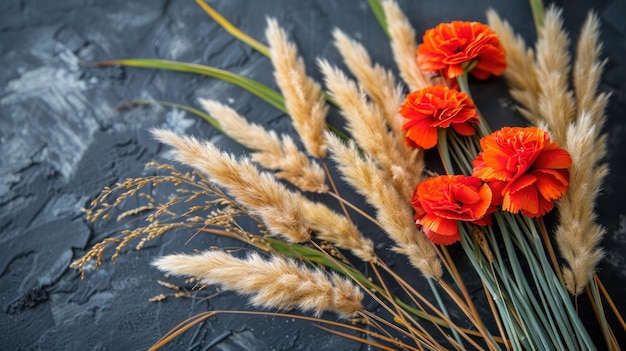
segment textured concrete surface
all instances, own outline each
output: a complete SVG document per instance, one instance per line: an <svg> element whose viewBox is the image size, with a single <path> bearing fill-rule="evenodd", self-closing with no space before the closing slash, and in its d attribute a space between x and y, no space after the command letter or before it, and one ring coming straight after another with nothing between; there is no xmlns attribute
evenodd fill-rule
<svg viewBox="0 0 626 351"><path fill-rule="evenodd" d="M116 58L161 58L200 63L227 69L275 87L267 59L229 36L190 0L83 1L75 0L49 1L19 0L0 2L0 177L0 350L144 350L181 320L209 309L242 309L246 301L229 293L210 299L169 299L161 303L148 302L149 298L169 291L155 282L164 277L148 263L160 255L216 245L237 245L222 239L199 237L185 244L193 234L182 232L165 236L140 251L124 253L115 266L106 261L101 268L88 272L85 282L67 265L94 243L135 224L114 221L87 223L81 210L100 190L126 178L147 174L146 161L165 161L164 149L148 136L148 127L161 126L211 139L224 147L241 150L204 122L180 111L159 107L143 107L114 112L114 108L133 99L156 99L194 105L198 97L224 100L251 119L275 129L290 131L286 116L259 99L227 83L187 74L124 68L89 68L79 65L79 60L90 62ZM599 201L599 220L608 230L605 240L606 256L598 271L624 312L626 245L625 165L626 47L625 1L557 1L564 8L564 17L574 39L588 9L594 8L601 16L607 66L601 88L612 93L607 125L610 173ZM287 0L257 1L209 1L212 5L241 29L262 41L266 15L276 17L296 42L313 76L320 78L313 64L318 55L339 63L338 56L329 38L334 25L365 44L376 62L393 67L388 44L364 0L345 2L325 0L295 2ZM209 319L170 345L168 349L195 350L271 350L362 349L360 345L330 335L306 322L283 318L226 316ZM399 1L419 34L444 20L484 20L485 9L494 8L531 42L535 40L532 20L526 1L404 1ZM512 109L501 79L472 83L477 103L494 125L524 123ZM168 194L155 192L157 198L166 199ZM207 297L212 290L198 294Z"/></svg>

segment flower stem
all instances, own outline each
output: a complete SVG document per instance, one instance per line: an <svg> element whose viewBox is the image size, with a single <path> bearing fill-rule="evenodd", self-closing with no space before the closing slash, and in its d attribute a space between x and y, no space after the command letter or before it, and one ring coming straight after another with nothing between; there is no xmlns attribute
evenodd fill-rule
<svg viewBox="0 0 626 351"><path fill-rule="evenodd" d="M461 92L463 92L467 94L469 98L473 100L469 86L468 79L468 72L463 74L456 77ZM491 130L484 118L480 113L478 109L476 109L477 113L479 116L479 122L478 126L479 136L483 137L491 133Z"/></svg>
<svg viewBox="0 0 626 351"><path fill-rule="evenodd" d="M443 128L438 128L437 146L442 163L446 174L450 175L454 175L454 170L450 156L450 151L448 147L447 133L447 129Z"/></svg>
<svg viewBox="0 0 626 351"><path fill-rule="evenodd" d="M539 30L544 24L544 8L542 0L529 0L530 5L532 12L533 18L535 25L537 31L539 32Z"/></svg>

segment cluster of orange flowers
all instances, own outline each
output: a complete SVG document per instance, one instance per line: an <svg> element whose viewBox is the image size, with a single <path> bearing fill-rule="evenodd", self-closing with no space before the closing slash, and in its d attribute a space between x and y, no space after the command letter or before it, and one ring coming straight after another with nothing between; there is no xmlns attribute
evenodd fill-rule
<svg viewBox="0 0 626 351"><path fill-rule="evenodd" d="M434 244L448 245L460 240L458 225L460 220L480 225L491 225L490 215L500 207L505 211L524 214L529 217L539 217L551 210L555 201L565 193L569 180L568 167L572 164L569 153L550 140L548 133L536 127L506 127L480 139L481 151L473 161L472 176L454 175L440 176L427 179L417 187L412 202L415 212L416 223ZM456 21L448 24L444 23L426 32L417 54L417 61L421 70L451 79L463 74L470 73L478 79L485 79L492 75L501 75L506 67L506 56L497 36L489 27L480 23ZM480 118L473 101L467 94L441 85L415 91L409 94L400 109L401 115L406 119L402 129L406 131L407 144L427 150L437 145L438 129L452 127L454 131L463 136L471 136L477 134L475 128Z"/></svg>

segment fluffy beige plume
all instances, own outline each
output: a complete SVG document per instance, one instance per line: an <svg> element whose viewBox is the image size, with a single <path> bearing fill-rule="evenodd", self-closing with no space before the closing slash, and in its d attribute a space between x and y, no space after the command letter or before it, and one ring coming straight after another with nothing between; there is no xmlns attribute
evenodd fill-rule
<svg viewBox="0 0 626 351"><path fill-rule="evenodd" d="M342 71L332 66L326 60L318 60L319 66L325 78L325 82L330 94L341 108L341 113L347 121L351 135L361 148L371 155L387 174L388 178L398 190L405 200L410 201L415 189L421 178L422 170L414 165L410 165L399 150L398 143L405 140L395 138L389 131L385 120L380 110L374 105L368 101L366 96L353 81L348 78Z"/></svg>
<svg viewBox="0 0 626 351"><path fill-rule="evenodd" d="M442 273L441 264L437 256L436 248L426 237L423 233L419 232L414 223L413 215L410 204L402 198L395 188L388 183L384 174L369 155L362 157L354 142L350 141L347 146L332 134L326 133L327 142L332 156L345 180L355 188L377 211L376 217L381 224L383 229L395 243L394 250L407 256L412 264L428 277L440 277Z"/></svg>
<svg viewBox="0 0 626 351"><path fill-rule="evenodd" d="M302 152L298 149L292 138L287 135L279 136L273 131L268 131L260 125L248 122L233 109L216 101L200 99L200 103L219 124L227 135L242 145L254 150L251 159L266 168L277 171L275 176L286 180L305 191L323 193L329 191L325 182L325 174L323 170L317 163L313 162Z"/></svg>
<svg viewBox="0 0 626 351"><path fill-rule="evenodd" d="M260 172L246 157L238 160L231 155L220 151L213 145L209 143L202 143L195 138L187 136L179 136L171 131L155 128L152 132L158 140L172 146L177 160L207 174L210 180L227 189L232 196L240 203L248 208L251 213L260 217L270 232L275 235L281 235L291 242L304 242L310 240L309 227L300 207L298 195L289 191L284 185L280 183L270 173Z"/></svg>
<svg viewBox="0 0 626 351"><path fill-rule="evenodd" d="M592 277L597 264L603 256L602 250L598 246L605 232L604 228L596 223L596 214L594 210L594 203L601 189L601 183L608 171L606 164L599 164L604 154L605 147L596 147L599 140L604 142L606 138L598 136L601 127L589 113L584 113L579 120L568 129L565 148L570 152L572 159L572 165L570 169L570 181L568 191L557 203L559 211L559 224L556 231L555 236L559 250L567 265L563 270L566 286L570 293L577 295L581 293Z"/></svg>
<svg viewBox="0 0 626 351"><path fill-rule="evenodd" d="M312 269L299 264L292 260L274 256L268 261L256 253L252 253L245 259L239 259L221 251L206 251L201 254L193 255L180 254L164 256L153 263L157 268L170 274L196 277L201 279L203 283L220 285L224 289L251 296L250 300L253 305L267 308L290 309L297 308L305 312L312 312L319 316L323 311L333 311L345 318L353 317L362 307L363 293L353 284L335 274L329 275L319 269Z"/></svg>
<svg viewBox="0 0 626 351"><path fill-rule="evenodd" d="M391 37L391 47L393 55L403 80L408 86L411 91L418 90L431 85L428 79L422 73L418 66L416 61L417 45L415 41L415 33L410 23L401 10L395 1L385 0L382 4L384 10L389 33Z"/></svg>
<svg viewBox="0 0 626 351"><path fill-rule="evenodd" d="M600 32L600 24L597 16L592 11L588 16L581 30L576 50L576 57L573 69L573 83L577 105L577 116L581 116L585 112L590 114L597 124L604 124L604 111L607 104L609 95L604 93L598 94L598 88L606 60L600 60L602 49L602 45L599 40Z"/></svg>
<svg viewBox="0 0 626 351"><path fill-rule="evenodd" d="M268 18L268 27L266 31L266 36L269 43L271 59L275 72L276 81L285 99L285 103L293 122L294 127L300 136L309 154L318 158L323 158L326 154L326 147L324 143L323 132L327 126L325 121L328 108L322 94L320 85L306 75L304 63L302 59L298 57L296 47L287 40L287 35L279 26L276 20Z"/></svg>
<svg viewBox="0 0 626 351"><path fill-rule="evenodd" d="M541 89L538 96L538 111L541 118L547 122L553 138L558 144L564 144L569 124L575 120L576 113L573 94L569 89L568 77L570 70L569 38L563 27L563 22L561 16L562 11L551 5L545 13L544 26L539 29L539 38L536 45L536 76L541 85Z"/></svg>
<svg viewBox="0 0 626 351"><path fill-rule="evenodd" d="M366 262L375 262L377 257L374 251L374 247L373 242L369 239L364 237L355 225L344 216L337 213L329 208L324 204L312 201L302 197L301 204L303 211L315 236L320 239L331 243L340 248L349 250L356 256Z"/></svg>
<svg viewBox="0 0 626 351"><path fill-rule="evenodd" d="M399 112L399 108L404 100L404 94L401 87L396 84L396 80L392 73L381 66L377 64L373 65L370 57L364 47L356 41L350 39L345 33L336 28L333 33L335 41L335 45L341 54L346 65L357 79L359 84L381 111L397 140L405 140L405 134L402 130L403 119ZM410 160L415 159L423 154L418 152L416 148L409 147L407 143L401 142L398 145L405 159Z"/></svg>
<svg viewBox="0 0 626 351"><path fill-rule="evenodd" d="M571 153L570 181L568 191L557 203L559 211L559 224L555 233L559 250L566 263L563 273L567 289L573 294L577 295L583 292L584 288L591 280L597 264L603 256L603 252L598 246L606 230L596 222L595 201L601 189L602 181L608 173L608 165L601 163L606 153L606 135L602 134L601 130L605 120L604 112L608 99L608 94L597 92L604 64L600 59L601 47L599 40L599 25L597 17L590 13L582 28L577 47L573 73L574 87L577 103L578 119L568 127L564 147Z"/></svg>
<svg viewBox="0 0 626 351"><path fill-rule="evenodd" d="M507 68L504 74L510 89L510 94L520 105L519 110L522 115L533 124L539 124L539 116L538 95L541 90L541 86L538 81L535 70L534 55L532 49L526 47L523 38L515 33L509 23L501 19L494 10L487 11L488 26L497 33L500 41L507 55Z"/></svg>

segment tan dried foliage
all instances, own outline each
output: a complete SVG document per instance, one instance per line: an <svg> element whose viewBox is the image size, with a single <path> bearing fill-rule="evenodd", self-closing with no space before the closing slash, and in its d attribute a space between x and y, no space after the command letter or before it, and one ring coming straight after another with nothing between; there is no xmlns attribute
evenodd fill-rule
<svg viewBox="0 0 626 351"><path fill-rule="evenodd" d="M437 256L436 248L414 225L413 213L410 205L387 180L384 173L370 156L366 155L362 156L357 148L355 143L351 141L346 145L332 134L326 133L327 141L331 155L346 182L354 187L377 211L376 218L381 224L383 229L395 243L394 250L407 256L412 264L417 268L427 277L440 277L442 273L441 264Z"/></svg>
<svg viewBox="0 0 626 351"><path fill-rule="evenodd" d="M395 1L385 0L382 3L385 14L388 31L391 37L391 48L402 79L408 86L411 91L422 89L432 84L429 81L423 74L417 65L416 57L417 47L415 40L415 32L410 23Z"/></svg>
<svg viewBox="0 0 626 351"><path fill-rule="evenodd" d="M169 130L155 129L152 132L158 140L173 147L175 156L177 160L207 174L210 180L227 189L232 196L249 210L251 214L258 216L272 234L281 236L292 242L304 242L310 240L309 227L300 207L298 196L276 180L274 176L266 172L261 172L246 158L237 159L233 156L227 153L219 151L215 146L209 143L202 143L195 138L188 136L179 136Z"/></svg>
<svg viewBox="0 0 626 351"><path fill-rule="evenodd" d="M337 102L341 109L341 113L347 121L349 130L352 137L363 150L373 157L385 172L387 181L391 182L401 195L408 202L412 198L416 185L420 182L423 170L419 169L419 165L411 165L401 152L398 145L400 141L391 134L380 110L368 100L364 92L338 68L331 66L326 60L319 60L319 66L325 77L325 82L330 94Z"/></svg>
<svg viewBox="0 0 626 351"><path fill-rule="evenodd" d="M323 193L329 191L325 182L325 175L323 169L316 163L308 158L306 154L300 151L291 137L287 135L278 136L275 131L269 131L257 124L248 122L234 110L227 106L212 100L200 99L201 105L213 118L217 120L226 134L240 144L254 150L251 156L252 160L267 169L274 170L277 177L288 181L304 191Z"/></svg>
<svg viewBox="0 0 626 351"><path fill-rule="evenodd" d="M328 109L319 84L306 75L304 63L302 59L298 57L296 46L287 40L287 34L279 26L276 20L268 18L268 26L266 32L266 36L269 42L271 59L275 72L276 81L285 99L286 107L292 119L294 127L300 136L309 154L318 158L324 158L326 153L326 146L324 145L323 132L326 128L326 116Z"/></svg>
<svg viewBox="0 0 626 351"><path fill-rule="evenodd" d="M335 274L328 274L321 270L308 268L289 259L273 255L268 261L256 253L250 253L246 259L240 259L220 251L206 251L197 255L170 255L157 259L153 265L170 274L196 277L206 284L216 284L227 290L232 290L245 295L251 295L250 300L253 305L266 308L291 309L296 308L319 315L324 311L333 311L345 318L353 316L362 309L363 294L357 286Z"/></svg>

